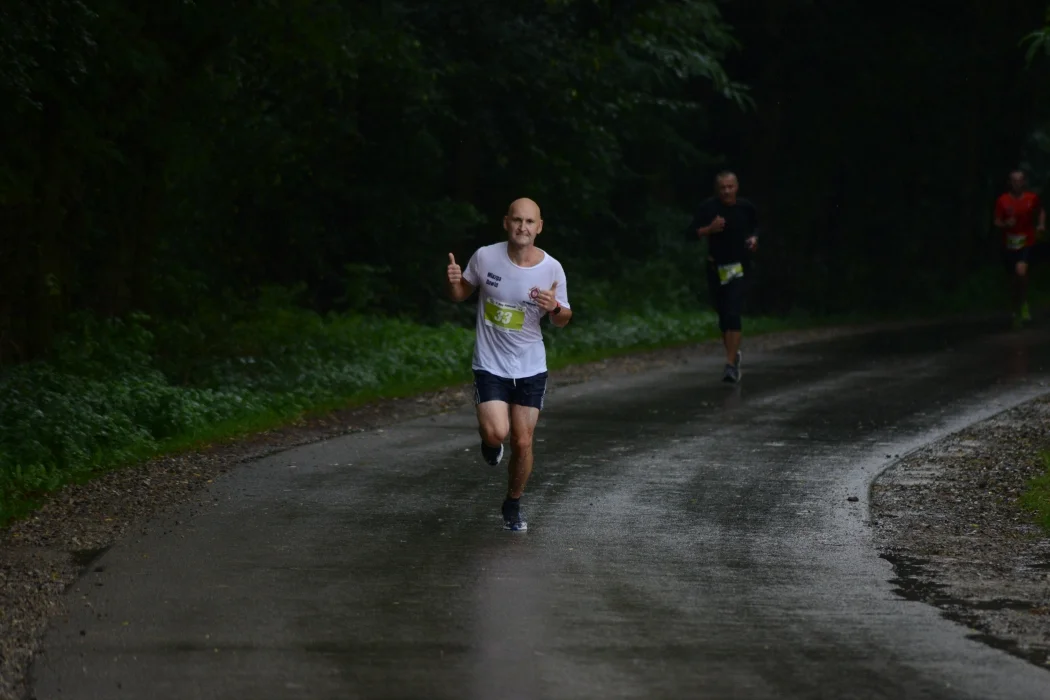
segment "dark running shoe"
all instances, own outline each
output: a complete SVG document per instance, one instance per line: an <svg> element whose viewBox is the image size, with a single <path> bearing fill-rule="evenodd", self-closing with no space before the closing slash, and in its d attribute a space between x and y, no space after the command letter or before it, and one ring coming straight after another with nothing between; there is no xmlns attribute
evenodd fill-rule
<svg viewBox="0 0 1050 700"><path fill-rule="evenodd" d="M738 368L734 365L730 364L726 364L724 370L722 381L726 383L737 383L740 379L740 373Z"/></svg>
<svg viewBox="0 0 1050 700"><path fill-rule="evenodd" d="M497 447L491 447L487 445L482 440L481 447L482 454L486 463L492 466L498 466L502 459L504 452L504 447L502 443Z"/></svg>
<svg viewBox="0 0 1050 700"><path fill-rule="evenodd" d="M509 531L522 532L527 531L527 524L524 514L521 510L519 502L506 499L503 503L502 508L502 512L504 523L504 529Z"/></svg>

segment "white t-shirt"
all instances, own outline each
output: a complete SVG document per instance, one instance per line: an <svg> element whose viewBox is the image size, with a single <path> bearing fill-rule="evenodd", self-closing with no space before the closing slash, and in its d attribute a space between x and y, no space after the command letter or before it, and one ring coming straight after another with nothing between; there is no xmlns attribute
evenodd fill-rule
<svg viewBox="0 0 1050 700"><path fill-rule="evenodd" d="M509 379L525 378L547 371L545 350L540 327L541 319L546 312L535 303L535 296L539 290L548 289L557 281L555 296L562 307L569 308L565 275L562 265L546 252L539 263L532 267L521 267L512 262L508 255L508 242L502 242L477 249L463 273L464 280L479 290L475 346L472 367Z"/></svg>

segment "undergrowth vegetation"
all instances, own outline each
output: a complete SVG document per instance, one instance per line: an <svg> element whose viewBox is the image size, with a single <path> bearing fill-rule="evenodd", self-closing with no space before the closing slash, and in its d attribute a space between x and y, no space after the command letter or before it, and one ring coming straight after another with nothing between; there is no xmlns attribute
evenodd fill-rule
<svg viewBox="0 0 1050 700"><path fill-rule="evenodd" d="M34 499L66 483L163 452L286 423L306 414L386 396L402 395L470 380L473 328L449 324L427 326L397 318L339 314L325 315L286 304L284 299L264 300L250 312L235 318L201 316L192 323L160 323L141 315L122 320L77 319L76 329L61 338L50 360L15 365L0 375L0 522L16 517L32 505ZM546 331L551 367L631 350L712 338L718 333L715 316L707 312L680 313L647 311L631 313ZM221 335L210 324L225 324Z"/></svg>
<svg viewBox="0 0 1050 700"><path fill-rule="evenodd" d="M303 416L384 397L405 395L470 381L473 302L450 307L446 315L459 321L427 325L408 319L357 312L321 314L300 303L301 289L269 287L250 300L218 299L202 304L190 318L173 322L135 313L122 319L102 319L86 314L75 317L47 359L14 365L0 371L0 523L27 513L48 491L142 459L293 422ZM571 296L578 318L564 330L543 325L551 369L623 353L718 338L717 318L704 306L703 291L688 283L688 270L646 268L637 269L638 279L613 282L581 276ZM779 318L747 318L747 334L870 318L796 314ZM972 298L953 297L928 308L928 312L971 310L1002 304L992 278L974 280Z"/></svg>
<svg viewBox="0 0 1050 700"><path fill-rule="evenodd" d="M1021 498L1021 505L1032 513L1036 521L1046 532L1050 534L1050 452L1045 452L1042 456L1045 472L1039 476L1031 480L1026 491Z"/></svg>

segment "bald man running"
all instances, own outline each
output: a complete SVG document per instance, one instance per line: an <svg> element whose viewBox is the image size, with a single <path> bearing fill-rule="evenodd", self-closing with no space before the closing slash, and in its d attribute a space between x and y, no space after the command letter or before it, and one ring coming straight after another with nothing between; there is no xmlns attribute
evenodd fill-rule
<svg viewBox="0 0 1050 700"><path fill-rule="evenodd" d="M543 404L548 374L540 323L545 314L556 327L565 327L573 316L568 302L565 273L560 263L535 245L535 239L543 230L540 208L531 199L518 199L511 204L503 222L509 240L477 249L464 272L450 252L447 273L448 294L456 303L471 297L475 288L480 289L473 360L475 398L483 458L489 465L498 466L504 454L503 444L509 435L511 447L508 490L502 508L505 530L527 531L527 522L519 504L533 467L533 435Z"/></svg>

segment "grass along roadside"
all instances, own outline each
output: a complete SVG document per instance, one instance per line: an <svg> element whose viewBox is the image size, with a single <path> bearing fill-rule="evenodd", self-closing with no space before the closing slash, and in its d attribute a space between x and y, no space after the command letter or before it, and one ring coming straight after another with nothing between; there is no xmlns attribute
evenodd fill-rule
<svg viewBox="0 0 1050 700"><path fill-rule="evenodd" d="M230 328L228 343L204 363L194 357L192 371L170 359L181 355L169 329L150 330L145 319L125 321L90 321L78 336L63 344L50 362L15 366L0 376L0 525L30 513L47 494L68 483L83 482L109 470L157 456L286 425L307 416L387 398L396 398L469 382L474 330L451 325L424 326L403 320L360 316L321 316L305 310L283 310L243 321ZM718 338L717 318L710 312L649 312L572 324L566 329L544 329L551 369L631 353ZM830 319L748 319L749 335L828 324ZM191 381L175 382L171 377L191 375Z"/></svg>
<svg viewBox="0 0 1050 700"><path fill-rule="evenodd" d="M296 305L294 289L264 288L253 302L214 300L183 321L162 321L134 315L123 320L82 317L73 320L72 331L61 339L48 361L15 366L0 372L0 525L31 511L45 495L68 483L79 483L121 466L295 423L300 419L379 400L409 396L469 382L473 330L459 325L427 326L401 319L355 314L322 315ZM714 314L700 309L686 291L669 288L641 298L660 298L671 307L690 311L656 310L642 302L620 314L608 300L612 285L594 285L590 296L577 294L578 308L592 310L565 329L544 328L550 369L713 339L719 335ZM988 268L953 295L891 315L897 320L926 318L1005 306L1001 270ZM784 318L747 317L746 335L891 320L887 314L860 313L848 315L794 315ZM1035 284L1032 299L1050 299L1050 290Z"/></svg>
<svg viewBox="0 0 1050 700"><path fill-rule="evenodd" d="M220 318L209 325L156 324L146 317L104 320L85 318L77 331L62 341L49 361L16 366L0 374L0 526L32 511L47 494L69 483L81 483L112 469L295 423L300 419L381 400L415 395L469 382L474 330L456 325L426 326L401 319L346 314L323 316L278 300L262 304L232 323ZM708 311L658 311L650 309L575 322L565 329L544 328L550 369L719 338L716 316ZM748 317L746 335L884 320L874 316L795 316L783 318Z"/></svg>
<svg viewBox="0 0 1050 700"><path fill-rule="evenodd" d="M1020 499L1022 506L1033 514L1035 521L1050 535L1050 451L1045 451L1041 456L1045 469L1044 473L1029 482L1027 489Z"/></svg>

